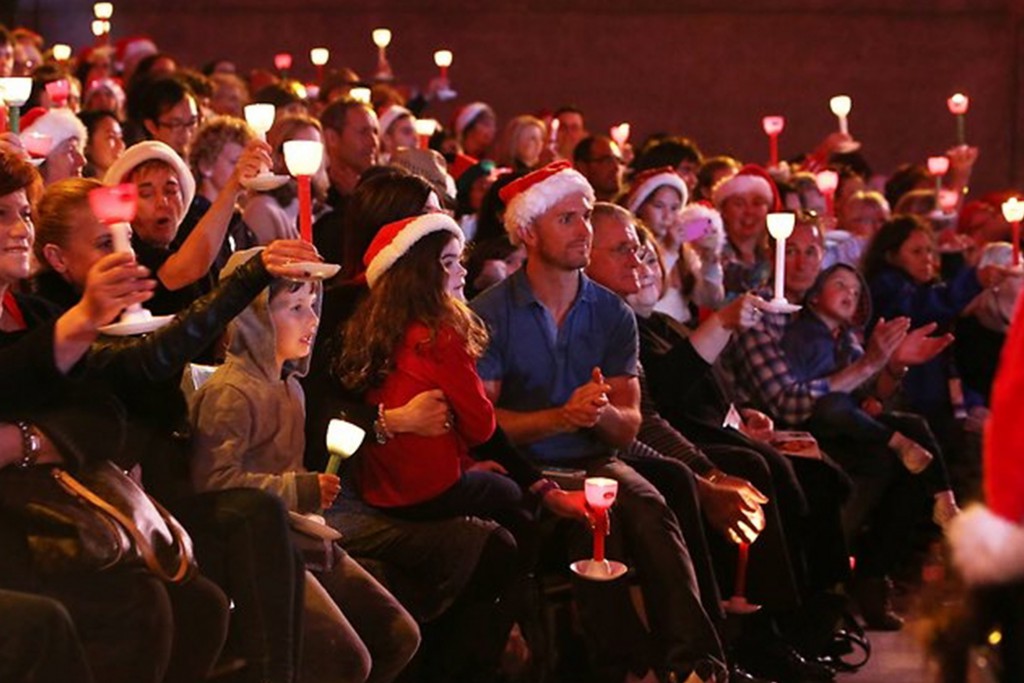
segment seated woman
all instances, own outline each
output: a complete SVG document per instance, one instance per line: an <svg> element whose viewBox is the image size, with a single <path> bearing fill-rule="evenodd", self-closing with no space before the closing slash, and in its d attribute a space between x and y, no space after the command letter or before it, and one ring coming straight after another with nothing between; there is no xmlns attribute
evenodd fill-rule
<svg viewBox="0 0 1024 683"><path fill-rule="evenodd" d="M767 213L779 210L781 202L774 182L764 169L756 165L748 164L732 175L727 176L716 183L712 191L712 202L721 213L726 235L726 242L722 254L725 296L728 301L748 291L756 291L767 285L771 270L771 260L768 248Z"/></svg>
<svg viewBox="0 0 1024 683"><path fill-rule="evenodd" d="M44 156L38 157L41 161L39 168L44 184L48 185L66 178L81 176L85 163L84 151L86 147L88 136L86 128L74 113L65 108L45 110L39 107L28 112L22 119L22 138L23 142L36 135L44 135L49 137L51 142L50 147ZM26 146L31 150L31 144Z"/></svg>
<svg viewBox="0 0 1024 683"><path fill-rule="evenodd" d="M854 267L858 267L866 247L880 228L890 217L890 208L884 196L879 192L867 190L860 190L851 194L841 206L837 207L838 214L836 230L830 231L826 234L826 255L822 266L827 268L836 263L844 263Z"/></svg>
<svg viewBox="0 0 1024 683"><path fill-rule="evenodd" d="M798 381L808 382L832 375L864 354L856 334L870 316L870 294L860 274L849 266L838 264L821 272L804 299L805 307L787 328L781 342L790 370ZM941 452L931 450L900 431L907 422L916 419L914 415L883 413L877 400L870 415L850 392L834 392L817 399L807 427L813 434L834 439L847 439L864 445L867 457L897 457L912 474L922 476L933 499L933 520L943 528L959 513ZM891 380L883 390L893 391L896 387Z"/></svg>
<svg viewBox="0 0 1024 683"><path fill-rule="evenodd" d="M126 149L121 126L119 120L113 112L103 109L80 112L79 117L88 131L87 143L84 150L86 162L82 175L91 178L102 178L108 169Z"/></svg>
<svg viewBox="0 0 1024 683"><path fill-rule="evenodd" d="M191 416L195 431L195 453L191 462L193 480L198 490L217 490L238 487L258 488L280 497L289 511L305 514L330 507L340 488L338 476L305 471L301 463L304 450L304 397L297 378L306 373L317 327L321 285L276 279L231 324L231 345L226 361L192 397ZM307 569L305 576L305 640L301 667L305 677L325 681L394 681L416 650L420 638L415 621L382 586L341 550L314 574ZM256 249L234 255L225 270L229 273L255 255Z"/></svg>
<svg viewBox="0 0 1024 683"><path fill-rule="evenodd" d="M521 115L514 118L507 123L504 130L498 147L497 162L500 166L510 167L515 172L527 172L537 167L540 163L545 141L545 127L542 121L533 116Z"/></svg>
<svg viewBox="0 0 1024 683"><path fill-rule="evenodd" d="M646 170L635 178L630 190L623 200L624 205L653 232L666 259L666 267L669 279L662 298L656 308L683 324L695 324L697 319L696 307L719 308L724 298L720 254L721 244L719 239L703 239L716 233L713 214L717 219L720 234L721 218L714 210L706 207L687 209L688 191L683 179L670 167ZM687 219L683 218L684 210L688 212Z"/></svg>
<svg viewBox="0 0 1024 683"><path fill-rule="evenodd" d="M35 327L53 331L57 356L35 356L50 369L18 384L17 402L0 411L0 420L16 425L17 439L5 438L0 449L0 468L61 464L72 469L86 461L106 460L120 453L108 445L122 442L127 425L109 393L82 380L63 384L58 378L81 356L87 339L96 334L95 322L83 328L82 317L107 321L120 311L108 299L115 291L124 302L147 300L150 289L135 282L147 273L123 254L101 262L91 275L93 294L86 298L85 309L76 305L50 327L51 309L41 302L12 293L13 288L28 277L33 234L27 190L40 180L32 166L10 153L0 152L0 298L3 302L0 317L1 376L7 377ZM193 681L203 679L218 656L225 634L228 602L218 588L202 575L182 584L166 584L154 575L127 566L85 575L46 574L32 563L29 544L9 510L4 512L2 530L5 552L0 564L0 580L7 587L43 592L64 602L77 626L96 681ZM107 289L106 303L97 303L94 287ZM74 330L77 340L68 339L69 322Z"/></svg>
<svg viewBox="0 0 1024 683"><path fill-rule="evenodd" d="M159 284L150 308L157 314L173 314L183 309L201 295L211 290L216 276L212 268L226 238L228 227L235 208L235 198L241 190L241 178L256 175L262 162L269 163L265 143L253 141L241 156L219 195L192 231L179 239L179 227L184 217L185 208L192 203L195 193L195 181L191 172L174 150L159 141L147 141L132 146L111 166L104 178L104 183L111 186L130 181L138 187L138 211L132 223L132 244L140 262L153 272Z"/></svg>

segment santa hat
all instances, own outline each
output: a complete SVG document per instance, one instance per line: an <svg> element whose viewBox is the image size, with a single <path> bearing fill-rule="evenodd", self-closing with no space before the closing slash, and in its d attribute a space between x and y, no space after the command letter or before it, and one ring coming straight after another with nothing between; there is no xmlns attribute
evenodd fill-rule
<svg viewBox="0 0 1024 683"><path fill-rule="evenodd" d="M41 135L50 137L52 141L50 148L51 152L64 142L72 138L77 138L84 152L88 134L86 127L81 121L70 109L62 108L46 109L42 107L34 107L21 118L21 135Z"/></svg>
<svg viewBox="0 0 1024 683"><path fill-rule="evenodd" d="M681 195L681 207L687 203L689 196L688 190L682 178L669 166L649 169L642 172L635 177L626 199L626 207L635 214L641 205L659 188L665 186L673 188Z"/></svg>
<svg viewBox="0 0 1024 683"><path fill-rule="evenodd" d="M125 91L117 79L109 78L101 78L90 81L82 98L84 104L88 103L93 94L102 91L107 91L115 98L119 109L124 107L125 103Z"/></svg>
<svg viewBox="0 0 1024 683"><path fill-rule="evenodd" d="M478 159L472 156L462 153L458 153L449 170L450 174L457 183L461 176L467 171L481 162Z"/></svg>
<svg viewBox="0 0 1024 683"><path fill-rule="evenodd" d="M109 168L103 179L104 184L112 186L122 184L136 167L150 160L159 160L171 166L177 177L182 190L184 206L187 210L194 198L196 189L195 180L187 165L173 149L164 143L150 140L138 143L128 148Z"/></svg>
<svg viewBox="0 0 1024 683"><path fill-rule="evenodd" d="M155 43L150 37L143 35L135 35L121 38L115 44L115 62L120 63L127 72L129 66L133 68L140 61L147 56L158 53L158 49Z"/></svg>
<svg viewBox="0 0 1024 683"><path fill-rule="evenodd" d="M991 412L986 425L983 442L983 465L986 506L976 505L969 508L952 522L949 532L954 561L966 580L972 584L1006 583L1024 578L1024 460L1020 457L1024 449L1024 423L1020 419L1020 406L1024 391L1024 296L1017 301L1016 312L1005 341L991 396Z"/></svg>
<svg viewBox="0 0 1024 683"><path fill-rule="evenodd" d="M679 215L680 224L686 226L692 222L700 221L705 223L707 227L703 236L693 240L694 244L700 248L717 252L721 251L725 241L724 225L721 214L708 201L703 200L685 205Z"/></svg>
<svg viewBox="0 0 1024 683"><path fill-rule="evenodd" d="M382 135L386 133L393 123L403 116L413 116L412 112L408 109L402 106L396 104L392 104L382 110L378 116L379 126L379 130Z"/></svg>
<svg viewBox="0 0 1024 683"><path fill-rule="evenodd" d="M510 183L500 190L499 196L506 205L504 221L511 242L515 245L520 244L521 231L527 227L536 217L544 213L561 200L572 193L581 193L591 202L595 201L594 191L584 176L572 168L569 162L564 160L553 162Z"/></svg>
<svg viewBox="0 0 1024 683"><path fill-rule="evenodd" d="M489 105L483 102L472 102L461 107L456 113L453 123L456 139L461 140L466 129L479 117L485 113L489 113L494 117L494 111Z"/></svg>
<svg viewBox="0 0 1024 683"><path fill-rule="evenodd" d="M770 211L779 211L782 205L778 190L773 180L764 168L753 164L749 164L744 166L736 173L719 181L712 190L712 199L716 208L720 209L726 199L737 194L756 193L763 197L770 202Z"/></svg>
<svg viewBox="0 0 1024 683"><path fill-rule="evenodd" d="M430 213L412 217L388 224L379 230L364 255L363 262L366 269L365 275L368 286L372 288L378 279L422 238L434 232L447 231L457 238L460 243L464 243L464 235L455 220L443 213Z"/></svg>

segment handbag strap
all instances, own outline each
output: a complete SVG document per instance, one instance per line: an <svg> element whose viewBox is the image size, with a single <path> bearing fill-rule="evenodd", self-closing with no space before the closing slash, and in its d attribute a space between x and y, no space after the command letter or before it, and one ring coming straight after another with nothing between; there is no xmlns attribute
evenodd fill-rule
<svg viewBox="0 0 1024 683"><path fill-rule="evenodd" d="M175 544L179 560L179 565L173 574L166 571L156 556L151 545L139 530L133 520L84 485L64 470L57 468L54 472L55 478L72 493L80 497L112 517L129 533L148 568L162 580L172 583L178 583L185 579L190 570L190 560L183 541L170 524L168 527ZM162 515L167 513L158 505L158 509Z"/></svg>

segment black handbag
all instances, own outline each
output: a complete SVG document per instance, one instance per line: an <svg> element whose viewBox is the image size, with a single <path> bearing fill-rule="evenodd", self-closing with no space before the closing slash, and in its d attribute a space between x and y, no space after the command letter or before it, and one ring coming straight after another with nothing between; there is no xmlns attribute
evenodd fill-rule
<svg viewBox="0 0 1024 683"><path fill-rule="evenodd" d="M119 566L134 565L144 567L166 582L181 583L191 577L196 568L190 538L174 517L148 495L134 480L109 460L83 467L73 475L60 467L38 466L25 469L8 468L0 472L0 507L18 522L26 537L34 568L41 573L49 575L103 571Z"/></svg>

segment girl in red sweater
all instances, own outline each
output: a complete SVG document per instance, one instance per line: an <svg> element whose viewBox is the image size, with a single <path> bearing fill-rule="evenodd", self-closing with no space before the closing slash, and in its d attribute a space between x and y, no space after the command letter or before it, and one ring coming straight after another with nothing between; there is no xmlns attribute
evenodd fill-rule
<svg viewBox="0 0 1024 683"><path fill-rule="evenodd" d="M495 430L495 413L476 372L476 361L486 346L487 334L482 322L464 305L463 290L466 272L460 261L464 237L456 222L445 214L431 213L389 224L380 230L364 256L367 283L371 290L347 325L340 369L343 382L353 390L364 391L368 402L378 406L380 416L388 408L401 405L424 390L442 389L452 410L444 435L429 437L409 433L391 434L381 418L374 427L376 433L354 462L355 483L364 501L398 516L423 519L468 515L492 517L501 510L520 504L521 491L497 463L472 461L467 449L487 441Z"/></svg>

